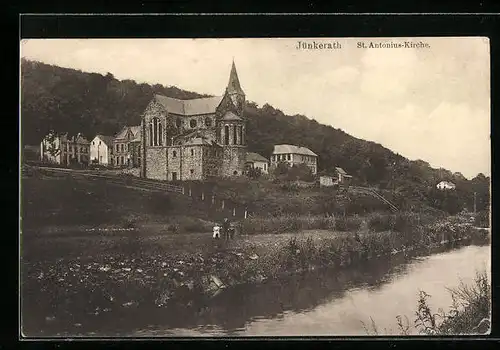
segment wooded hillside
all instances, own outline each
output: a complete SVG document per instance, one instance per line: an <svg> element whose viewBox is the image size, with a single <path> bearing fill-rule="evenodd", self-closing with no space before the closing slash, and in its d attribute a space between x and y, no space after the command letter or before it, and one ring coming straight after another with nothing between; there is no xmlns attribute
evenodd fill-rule
<svg viewBox="0 0 500 350"><path fill-rule="evenodd" d="M274 144L287 143L308 147L319 155L319 173L331 173L337 165L353 175L358 184L374 186L395 191L401 195L419 201L424 201L438 208L473 207L473 193L477 191L477 210L485 209L489 204L489 178L481 174L469 181L459 173L454 174L444 169L433 169L424 161L411 161L376 143L355 138L339 129L321 124L302 115L290 116L267 104L261 107L249 101L246 111L249 120L247 137L249 150L269 158ZM73 134L81 132L91 140L97 133L113 135L125 125L139 125L141 115L155 93L177 98L186 99L207 96L170 86L139 84L132 80L118 80L111 74L104 75L63 68L23 59L21 65L21 95L22 145L36 145L50 129ZM442 180L453 181L457 186L457 191L447 194L435 190L435 185Z"/></svg>

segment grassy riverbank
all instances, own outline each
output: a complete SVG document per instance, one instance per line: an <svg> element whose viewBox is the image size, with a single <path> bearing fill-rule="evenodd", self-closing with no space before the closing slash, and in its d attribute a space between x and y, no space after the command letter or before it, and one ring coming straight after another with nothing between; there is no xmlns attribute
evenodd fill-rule
<svg viewBox="0 0 500 350"><path fill-rule="evenodd" d="M445 312L441 309L433 310L428 301L433 297L424 291L420 291L414 316L413 325L409 320L408 315L395 317L400 335L409 335L415 333L425 335L468 335L489 334L491 327L491 282L487 272L484 270L476 272L476 276L473 282L469 284L461 283L456 287L449 289L452 299L452 304L449 310ZM370 326L364 325L367 334L372 335L380 335L380 331L372 317L372 322Z"/></svg>
<svg viewBox="0 0 500 350"><path fill-rule="evenodd" d="M471 228L442 224L425 227L416 227L411 234L398 232L335 233L331 231L317 231L276 235L245 236L229 242L215 241L205 235L190 235L150 237L141 237L132 234L120 237L69 238L65 237L34 241L26 244L22 262L22 289L26 321L26 331L38 329L40 323L52 322L54 318L65 324L77 323L78 315L106 313L112 310L140 307L163 307L181 304L188 305L195 297L215 295L221 289L244 283L254 283L279 278L287 274L325 267L341 268L376 259L380 256L440 245L446 241L483 241L487 239L483 231Z"/></svg>
<svg viewBox="0 0 500 350"><path fill-rule="evenodd" d="M60 178L23 178L23 200L22 207L23 229L21 240L23 312L26 316L25 331L36 331L40 324L51 323L54 318L63 324L74 324L76 315L105 313L112 310L143 306L163 307L173 304L186 304L199 295L210 296L225 288L239 284L258 282L306 270L327 267L342 268L400 252L430 248L447 242L489 241L488 231L475 229L472 224L457 218L445 218L430 214L403 213L397 214L377 213L361 216L332 216L283 214L276 217L254 217L242 222L243 235L237 235L235 240L227 242L213 240L208 232L212 223L209 218L203 219L204 212L191 205L188 199L107 185L101 181L78 180L64 176Z"/></svg>

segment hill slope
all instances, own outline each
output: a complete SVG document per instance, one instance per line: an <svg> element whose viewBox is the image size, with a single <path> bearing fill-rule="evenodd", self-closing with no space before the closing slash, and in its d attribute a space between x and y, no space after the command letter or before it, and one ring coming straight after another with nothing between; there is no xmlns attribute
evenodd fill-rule
<svg viewBox="0 0 500 350"><path fill-rule="evenodd" d="M411 161L376 143L355 138L339 129L320 124L302 115L290 116L267 104L261 107L251 102L245 107L249 122L247 138L250 150L269 157L274 144L291 143L310 148L319 155L319 171L329 173L338 165L353 175L357 183L392 190L405 197L428 202L436 207L473 207L473 193L477 192L477 210L485 209L489 204L489 178L481 174L469 181L460 174L443 169L433 169L425 161ZM23 144L38 144L43 136L51 129L73 133L81 132L90 138L99 133L112 135L125 125L136 125L140 123L141 115L154 93L184 99L208 96L170 86L139 84L131 80L116 80L111 73L104 75L63 68L23 59L21 63L21 88L22 138ZM435 190L435 184L443 179L450 180L457 184L457 191L452 194L444 194Z"/></svg>

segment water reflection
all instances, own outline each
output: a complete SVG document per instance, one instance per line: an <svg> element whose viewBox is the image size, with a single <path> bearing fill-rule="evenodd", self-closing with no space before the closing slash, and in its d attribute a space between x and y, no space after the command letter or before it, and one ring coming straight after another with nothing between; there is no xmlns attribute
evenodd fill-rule
<svg viewBox="0 0 500 350"><path fill-rule="evenodd" d="M247 329L249 325L259 320L271 320L277 324L292 314L307 314L314 310L343 299L347 299L357 291L366 292L377 292L384 286L390 284L402 276L411 275L412 269L416 269L425 259L416 256L410 257L400 254L341 270L319 270L259 284L242 285L226 290L211 298L201 297L181 305L172 305L165 308L145 307L141 305L136 308L121 308L95 316L74 315L73 323L67 324L67 333L76 336L75 331L88 336L90 332L100 336L129 336L156 335L160 336L223 335L228 336L239 335ZM449 246L439 248L427 253L437 253L457 249ZM77 328L70 326L76 322L81 323L81 327Z"/></svg>

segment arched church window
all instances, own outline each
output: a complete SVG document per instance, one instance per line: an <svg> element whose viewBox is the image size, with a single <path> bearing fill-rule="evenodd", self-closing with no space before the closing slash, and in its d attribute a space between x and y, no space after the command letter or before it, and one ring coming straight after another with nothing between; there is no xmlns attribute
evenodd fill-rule
<svg viewBox="0 0 500 350"><path fill-rule="evenodd" d="M162 125L159 119L155 117L156 118L153 118L149 125L149 135L150 143L149 141L150 146L155 146L162 145Z"/></svg>
<svg viewBox="0 0 500 350"><path fill-rule="evenodd" d="M180 128L182 126L182 122L181 118L177 118L175 124L176 122L176 127Z"/></svg>
<svg viewBox="0 0 500 350"><path fill-rule="evenodd" d="M239 141L240 145L243 145L243 139L242 126L239 126L238 129L239 137Z"/></svg>
<svg viewBox="0 0 500 350"><path fill-rule="evenodd" d="M237 127L235 124L233 127L233 144L236 145L237 143L237 135L238 135L237 131Z"/></svg>
<svg viewBox="0 0 500 350"><path fill-rule="evenodd" d="M225 125L224 130L224 144L227 145L229 144L229 126L227 125Z"/></svg>
<svg viewBox="0 0 500 350"><path fill-rule="evenodd" d="M212 119L210 117L206 117L205 120L205 124L207 127L211 127L212 125Z"/></svg>
<svg viewBox="0 0 500 350"><path fill-rule="evenodd" d="M191 128L195 128L197 126L197 122L196 119L191 119L190 122L190 126Z"/></svg>
<svg viewBox="0 0 500 350"><path fill-rule="evenodd" d="M162 126L161 122L159 122L158 127L158 145L162 146Z"/></svg>
<svg viewBox="0 0 500 350"><path fill-rule="evenodd" d="M153 146L153 126L151 122L149 125L149 145L152 146Z"/></svg>

